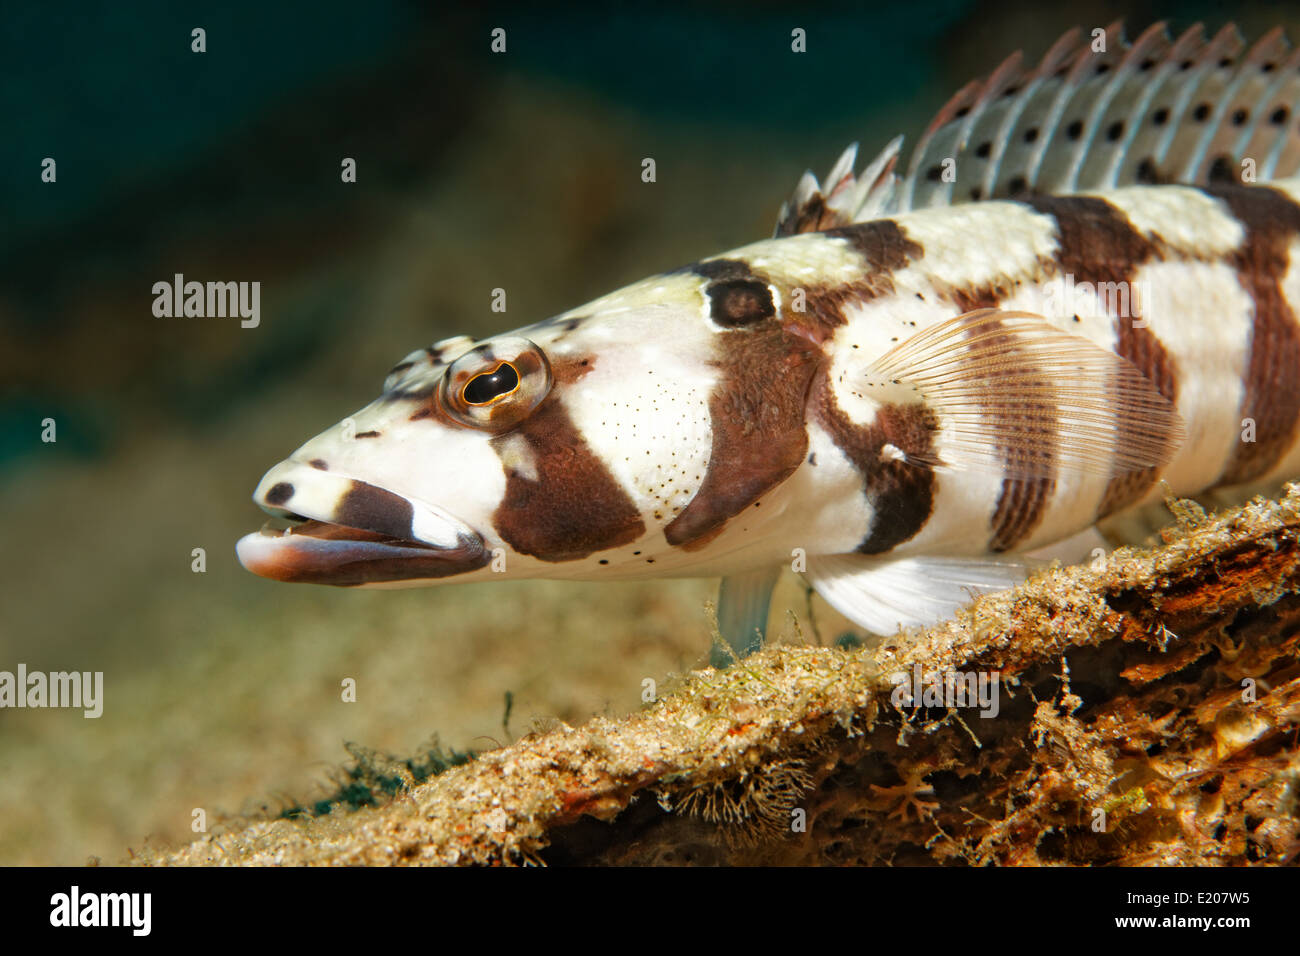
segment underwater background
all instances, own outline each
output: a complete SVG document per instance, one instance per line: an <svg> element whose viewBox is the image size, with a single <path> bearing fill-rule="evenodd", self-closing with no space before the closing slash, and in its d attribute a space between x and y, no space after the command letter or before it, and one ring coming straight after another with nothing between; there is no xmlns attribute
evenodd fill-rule
<svg viewBox="0 0 1300 956"><path fill-rule="evenodd" d="M807 166L822 175L850 141L861 141L864 160L900 131L911 145L936 109L961 85L1021 47L1035 59L1066 29L1125 19L1130 37L1165 16L1174 28L1236 20L1248 38L1300 19L1293 4L1036 4L830 4L702 3L680 8L319 2L306 9L233 0L220 4L75 4L0 13L0 111L5 127L0 176L0 669L103 671L103 716L86 720L79 710L0 710L0 864L120 862L136 850L188 841L196 807L209 818L281 812L331 792L346 740L393 754L491 749L537 727L637 709L643 681L707 664L712 580L605 584L529 581L375 592L278 584L252 576L235 561L234 542L265 519L249 498L262 473L305 440L376 397L387 369L412 350L453 334L487 335L523 326L646 276L770 235L778 207ZM261 324L242 329L237 318L156 318L151 286L178 273L189 279L261 282ZM803 587L791 577L776 594L773 631L812 641ZM821 604L822 641L844 630ZM340 182L342 158L357 159L357 183ZM807 53L790 52L792 28L807 30ZM495 287L508 290L508 313L490 311ZM507 52L489 51L494 27L506 29ZM656 159L657 182L641 182L642 158ZM57 181L41 181L43 158L57 160ZM206 30L206 53L191 52L193 28ZM341 681L356 680L356 703L341 700ZM55 419L57 442L42 442L43 420ZM194 548L205 550L206 571L193 570Z"/></svg>

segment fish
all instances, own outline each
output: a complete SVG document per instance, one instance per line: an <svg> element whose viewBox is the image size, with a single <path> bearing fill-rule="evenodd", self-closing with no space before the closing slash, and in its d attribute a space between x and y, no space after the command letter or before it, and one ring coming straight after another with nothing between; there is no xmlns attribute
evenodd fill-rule
<svg viewBox="0 0 1300 956"><path fill-rule="evenodd" d="M1017 585L1045 555L1086 554L1105 523L1165 498L1256 487L1300 474L1300 55L1277 28L1248 46L1231 24L1210 36L1200 24L1174 36L1159 22L1129 42L1118 24L1064 34L1036 64L1017 54L957 92L928 124L904 167L899 136L857 173L857 144L848 147L823 182L806 172L779 213L773 237L663 272L530 326L477 341L461 335L412 352L389 371L379 397L269 469L253 498L274 519L236 544L241 564L267 579L352 587L400 587L507 578L598 580L720 576L717 626L737 657L762 647L774 582L788 568L857 626L884 635L946 619L981 594Z"/></svg>

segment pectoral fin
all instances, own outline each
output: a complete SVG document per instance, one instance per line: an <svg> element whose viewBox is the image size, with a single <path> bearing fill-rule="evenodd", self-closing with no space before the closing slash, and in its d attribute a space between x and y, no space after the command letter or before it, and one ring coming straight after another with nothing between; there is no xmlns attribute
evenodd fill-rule
<svg viewBox="0 0 1300 956"><path fill-rule="evenodd" d="M1009 479L1060 478L1072 472L1105 476L1167 464L1181 443L1185 430L1175 407L1132 363L1082 337L1064 332L1039 314L983 308L927 328L872 362L858 377L858 396L900 406L921 402L936 416L940 434L935 457L916 464L992 471Z"/></svg>

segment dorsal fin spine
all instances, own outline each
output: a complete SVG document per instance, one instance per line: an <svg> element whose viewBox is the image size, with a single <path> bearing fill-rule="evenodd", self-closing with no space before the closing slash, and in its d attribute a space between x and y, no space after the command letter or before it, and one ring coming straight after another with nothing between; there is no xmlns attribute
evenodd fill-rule
<svg viewBox="0 0 1300 956"><path fill-rule="evenodd" d="M1116 185L1118 173L1131 146L1136 139L1150 104L1161 84L1152 78L1125 118L1125 126L1119 146L1115 150L1098 184L1105 189ZM1169 46L1166 23L1160 21L1148 28L1131 47L1124 59L1113 83L1113 96L1139 71L1144 60L1148 59L1153 52L1163 46L1167 55ZM1085 157L1081 155L1079 159L1079 169Z"/></svg>
<svg viewBox="0 0 1300 956"><path fill-rule="evenodd" d="M1293 80L1300 67L1300 47L1293 49L1278 70L1278 76L1267 92L1265 103L1270 103L1278 97L1289 80ZM1276 167L1287 144L1286 137L1276 137L1258 171L1258 176L1261 181L1273 180ZM1257 121L1263 118L1265 111L1260 111ZM1294 118L1294 112L1290 112L1289 120Z"/></svg>
<svg viewBox="0 0 1300 956"><path fill-rule="evenodd" d="M1080 141L1088 146L1075 150L1065 174L1063 186L1058 190L1065 193L1074 192L1078 186L1078 176L1109 104L1122 85L1124 60L1122 58L1119 68L1112 71L1107 81L1101 84L1099 93L1089 110ZM1114 50L1122 47L1122 32L1120 23L1116 22L1105 28L1105 53L1096 55L1113 55Z"/></svg>
<svg viewBox="0 0 1300 956"><path fill-rule="evenodd" d="M1026 177L1029 182L1035 182L1049 146L1060 129L1060 122L1077 89L1075 84L1077 76L1085 70L1085 66L1090 57L1090 49L1086 45L1074 55L1074 64L1068 69L1065 81L1058 92L1048 113L1036 149L1031 155L1026 170Z"/></svg>
<svg viewBox="0 0 1300 956"><path fill-rule="evenodd" d="M1113 187L1119 185L1119 175L1138 137L1143 131L1152 107L1181 70L1181 63L1196 59L1205 42L1203 25L1197 23L1182 33L1172 44L1159 64L1154 69L1149 88L1140 113L1128 131L1125 147L1117 157L1106 186ZM1167 122L1168 129L1162 134L1151 157L1157 165L1161 163L1172 132L1180 122L1186 107L1185 101L1180 103L1176 95L1174 104L1170 111L1173 120Z"/></svg>
<svg viewBox="0 0 1300 956"><path fill-rule="evenodd" d="M1251 78L1250 71L1244 67L1253 65L1260 49L1269 38L1277 36L1275 30L1252 47L1245 57L1243 66L1219 94L1212 114L1188 159L1183 169L1181 178L1194 179L1206 160L1209 148L1215 139L1228 110L1233 106L1237 91Z"/></svg>
<svg viewBox="0 0 1300 956"><path fill-rule="evenodd" d="M896 139L856 178L852 148L840 156L823 185L808 175L782 210L777 235L832 228L925 206L1038 194L1080 194L1145 183L1204 185L1225 175L1245 181L1244 170L1253 169L1255 182L1281 179L1300 174L1300 128L1289 115L1300 101L1300 60L1279 29L1272 29L1247 49L1234 25L1224 26L1209 39L1199 23L1171 39L1163 22L1150 26L1132 43L1125 42L1118 21L1093 36L1076 28L1062 36L1034 67L1026 67L1019 52L1005 59L987 76L964 85L936 114L910 156L903 175ZM1231 168L1249 154L1254 167ZM1277 76L1268 75L1283 60Z"/></svg>
<svg viewBox="0 0 1300 956"><path fill-rule="evenodd" d="M1076 27L1064 33L1048 51L1025 85L1025 89L1017 97L1017 101L1005 120L988 169L979 187L981 195L993 195L1003 158L1026 108L1049 80L1073 54L1081 31Z"/></svg>

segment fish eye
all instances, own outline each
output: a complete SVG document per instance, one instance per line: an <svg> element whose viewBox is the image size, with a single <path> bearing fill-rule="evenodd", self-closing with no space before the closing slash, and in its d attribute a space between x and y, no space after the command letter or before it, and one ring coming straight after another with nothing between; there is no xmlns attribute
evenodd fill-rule
<svg viewBox="0 0 1300 956"><path fill-rule="evenodd" d="M462 391L462 397L468 405L485 405L514 391L521 383L515 368L507 362L503 362L492 372L478 375L468 381Z"/></svg>
<svg viewBox="0 0 1300 956"><path fill-rule="evenodd" d="M551 367L545 353L534 343L522 337L508 336L484 342L458 358L449 366L439 385L437 399L446 413L460 423L477 429L495 432L505 431L521 422L549 393L552 383Z"/></svg>

